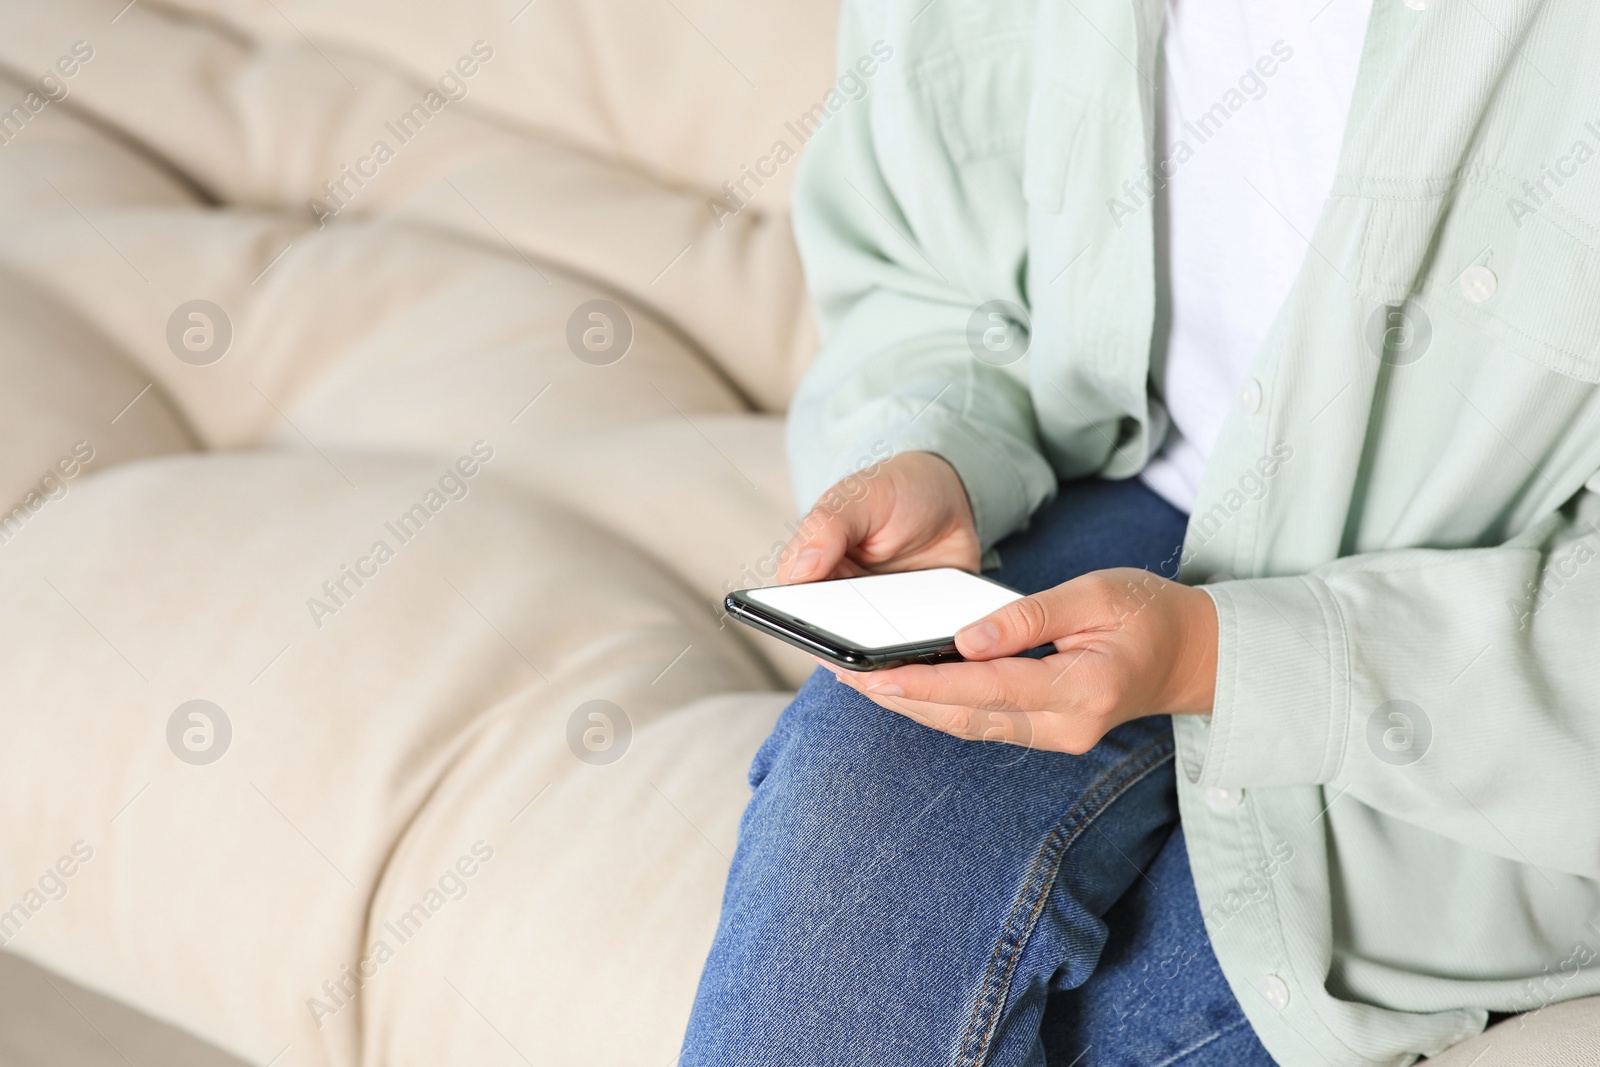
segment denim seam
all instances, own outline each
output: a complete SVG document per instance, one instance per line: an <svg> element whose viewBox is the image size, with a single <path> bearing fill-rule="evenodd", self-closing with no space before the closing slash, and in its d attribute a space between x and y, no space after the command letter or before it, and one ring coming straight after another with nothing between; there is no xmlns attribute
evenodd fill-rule
<svg viewBox="0 0 1600 1067"><path fill-rule="evenodd" d="M1241 1018L1230 1025L1209 1035L1203 1039L1151 1067L1171 1067L1192 1056L1202 1049L1241 1028L1249 1029L1250 1025L1247 1019Z"/></svg>
<svg viewBox="0 0 1600 1067"><path fill-rule="evenodd" d="M1049 896L1064 855L1088 827L1118 798L1174 755L1174 742L1169 738L1139 749L1106 772L1054 826L1043 842L994 949L956 1059L956 1067L983 1067L1017 964ZM1025 923L1018 918L1026 910Z"/></svg>

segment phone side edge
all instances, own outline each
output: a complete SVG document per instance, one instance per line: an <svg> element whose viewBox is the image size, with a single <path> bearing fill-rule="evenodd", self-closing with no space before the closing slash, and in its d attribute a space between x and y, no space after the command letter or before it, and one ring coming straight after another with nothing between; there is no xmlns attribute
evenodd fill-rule
<svg viewBox="0 0 1600 1067"><path fill-rule="evenodd" d="M807 629L800 621L742 596L744 589L726 595L724 605L729 615L752 628L827 660L844 669L855 671L868 671L912 664L930 664L963 661L951 638L936 642L891 646L869 650L828 643L820 638L816 629Z"/></svg>
<svg viewBox="0 0 1600 1067"><path fill-rule="evenodd" d="M729 615L753 629L827 660L844 669L856 671L874 669L872 659L860 651L839 645L832 645L822 640L813 632L801 628L796 621L742 596L744 589L727 594L724 605Z"/></svg>

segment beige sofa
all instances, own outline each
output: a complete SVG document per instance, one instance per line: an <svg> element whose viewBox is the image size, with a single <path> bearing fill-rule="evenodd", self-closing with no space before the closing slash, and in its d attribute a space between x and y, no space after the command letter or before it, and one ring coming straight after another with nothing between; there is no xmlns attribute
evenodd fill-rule
<svg viewBox="0 0 1600 1067"><path fill-rule="evenodd" d="M0 936L7 950L259 1065L671 1064L717 912L750 759L807 663L718 619L722 592L765 577L793 519L781 449L781 411L816 342L785 214L795 149L831 106L833 4L525 0L0 0L0 109L0 194L0 645L1 649ZM1524 1029L1491 1031L1481 1064L1559 1061L1506 1052L1522 1039L1582 1041L1596 1014L1552 1009Z"/></svg>

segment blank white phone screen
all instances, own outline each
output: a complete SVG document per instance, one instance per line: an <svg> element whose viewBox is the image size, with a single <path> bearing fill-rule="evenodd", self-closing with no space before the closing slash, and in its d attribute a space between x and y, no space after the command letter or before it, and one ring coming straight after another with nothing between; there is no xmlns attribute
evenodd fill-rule
<svg viewBox="0 0 1600 1067"><path fill-rule="evenodd" d="M860 650L939 641L950 638L958 630L1023 595L955 568L940 568L749 590L745 596L841 638Z"/></svg>

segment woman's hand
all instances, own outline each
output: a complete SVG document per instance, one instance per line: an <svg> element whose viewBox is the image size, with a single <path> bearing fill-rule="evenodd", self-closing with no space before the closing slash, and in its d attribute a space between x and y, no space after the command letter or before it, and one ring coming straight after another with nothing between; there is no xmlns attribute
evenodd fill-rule
<svg viewBox="0 0 1600 1067"><path fill-rule="evenodd" d="M1126 568L1093 572L1036 595L1019 600L962 629L956 636L957 649L970 662L908 666L873 672L850 672L825 664L838 678L877 703L941 731L969 739L995 740L1070 753L1084 753L1112 728L1137 716L1211 712L1216 668L1217 620L1213 602L1205 592L1164 579L1146 571ZM1021 658L1016 654L1052 642L1057 651L1041 659Z"/></svg>
<svg viewBox="0 0 1600 1067"><path fill-rule="evenodd" d="M975 572L979 569L980 547L969 502L958 474L944 459L925 451L898 454L868 470L842 480L811 510L782 554L777 580L782 584L949 566Z"/></svg>

